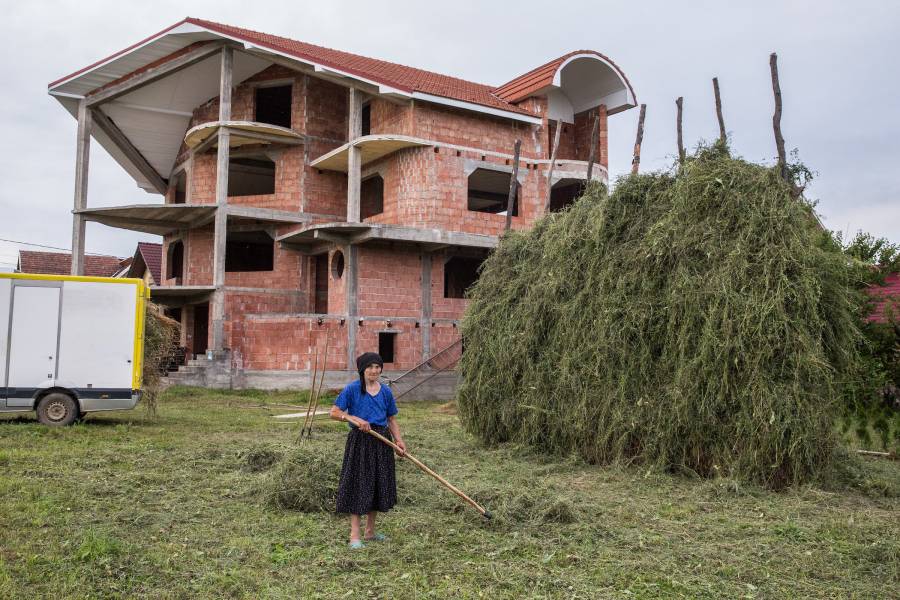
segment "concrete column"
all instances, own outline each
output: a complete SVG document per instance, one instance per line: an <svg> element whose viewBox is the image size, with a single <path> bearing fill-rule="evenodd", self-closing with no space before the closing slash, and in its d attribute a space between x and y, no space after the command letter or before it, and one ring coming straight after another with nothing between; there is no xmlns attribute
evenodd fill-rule
<svg viewBox="0 0 900 600"><path fill-rule="evenodd" d="M347 222L360 222L360 196L361 174L361 150L357 147L351 145L348 151ZM365 94L352 86L349 90L348 141L352 142L362 135L362 106Z"/></svg>
<svg viewBox="0 0 900 600"><path fill-rule="evenodd" d="M357 246L349 245L343 249L346 259L345 271L346 281L346 301L348 317L348 343L347 347L348 355L348 369L356 371L358 320L358 275L359 263Z"/></svg>
<svg viewBox="0 0 900 600"><path fill-rule="evenodd" d="M214 225L214 247L213 284L216 288L213 294L211 310L212 330L212 348L216 355L221 355L224 349L225 287L225 261L227 230L227 201L230 134L226 128L220 128L217 133L218 141L216 190L216 211ZM231 104L233 51L231 47L225 46L222 51L220 86L219 122L231 120Z"/></svg>
<svg viewBox="0 0 900 600"><path fill-rule="evenodd" d="M74 201L74 210L77 211L86 208L87 202L90 144L92 125L92 116L84 98L79 102L78 115ZM73 215L71 275L84 275L85 230L85 218L76 212Z"/></svg>
<svg viewBox="0 0 900 600"><path fill-rule="evenodd" d="M429 252L423 252L421 256L422 268L421 294L422 310L421 326L422 350L422 361L427 360L431 354L430 347L432 312L432 296L431 292L432 266L433 254Z"/></svg>

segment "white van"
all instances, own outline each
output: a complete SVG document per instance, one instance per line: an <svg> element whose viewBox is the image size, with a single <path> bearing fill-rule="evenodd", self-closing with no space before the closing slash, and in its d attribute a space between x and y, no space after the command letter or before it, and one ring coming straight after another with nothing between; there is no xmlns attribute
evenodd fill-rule
<svg viewBox="0 0 900 600"><path fill-rule="evenodd" d="M140 401L143 350L144 316L149 290L141 279L129 279L0 273L0 412L36 412L39 422L49 425L68 425L87 412L132 409Z"/></svg>

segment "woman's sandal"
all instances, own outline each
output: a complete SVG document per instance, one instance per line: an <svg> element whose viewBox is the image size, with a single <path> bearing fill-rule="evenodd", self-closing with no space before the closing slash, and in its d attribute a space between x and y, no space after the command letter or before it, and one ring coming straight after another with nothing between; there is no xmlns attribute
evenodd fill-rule
<svg viewBox="0 0 900 600"><path fill-rule="evenodd" d="M364 537L365 541L377 542L381 542L386 541L389 539L384 534L380 533L375 533L374 536L365 538Z"/></svg>
<svg viewBox="0 0 900 600"><path fill-rule="evenodd" d="M349 543L349 548L352 549L362 549L365 547L362 541L363 540L354 540Z"/></svg>

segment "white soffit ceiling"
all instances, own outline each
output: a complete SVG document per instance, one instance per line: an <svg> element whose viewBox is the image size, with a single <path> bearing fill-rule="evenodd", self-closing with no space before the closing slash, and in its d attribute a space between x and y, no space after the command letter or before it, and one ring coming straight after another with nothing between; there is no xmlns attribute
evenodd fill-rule
<svg viewBox="0 0 900 600"><path fill-rule="evenodd" d="M220 56L214 55L206 59L102 105L101 110L110 117L124 134L162 177L167 178L173 168L185 134L189 126L192 110L219 95ZM234 56L233 77L235 85L269 66L271 62L236 51Z"/></svg>

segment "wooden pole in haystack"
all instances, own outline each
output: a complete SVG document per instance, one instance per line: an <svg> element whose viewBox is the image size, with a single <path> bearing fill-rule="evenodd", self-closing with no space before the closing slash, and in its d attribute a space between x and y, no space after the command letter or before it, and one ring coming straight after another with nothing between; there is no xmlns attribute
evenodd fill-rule
<svg viewBox="0 0 900 600"><path fill-rule="evenodd" d="M596 151L597 141L599 133L599 114L595 114L594 118L591 136L586 178L587 182L590 182L592 177L592 172Z"/></svg>
<svg viewBox="0 0 900 600"><path fill-rule="evenodd" d="M683 116L683 97L678 97L676 101L677 109L677 140L679 160L679 164L683 166L685 159L685 152L683 142L682 120Z"/></svg>
<svg viewBox="0 0 900 600"><path fill-rule="evenodd" d="M511 227L511 223L515 200L517 194L518 182L517 180L520 154L521 140L517 139L515 142L514 151L513 169L511 175L507 206L505 226L505 231L509 231Z"/></svg>
<svg viewBox="0 0 900 600"><path fill-rule="evenodd" d="M724 122L718 78L714 76L713 81L716 111L720 134L719 139L722 143L726 142L727 136Z"/></svg>
<svg viewBox="0 0 900 600"><path fill-rule="evenodd" d="M550 212L551 204L551 199L553 183L552 179L558 150L560 141L560 136L562 128L562 122L559 118L556 122L556 127L548 174L548 184L544 214L548 214Z"/></svg>
<svg viewBox="0 0 900 600"><path fill-rule="evenodd" d="M775 111L773 117L773 126L778 154L778 162L782 179L788 180L785 146L784 139L781 130L782 100L778 74L777 59L777 54L773 52L770 56L770 67L772 84L775 101Z"/></svg>
<svg viewBox="0 0 900 600"><path fill-rule="evenodd" d="M634 148L632 166L632 174L637 174L639 170L641 146L644 130L644 124L646 112L646 104L641 104L636 138Z"/></svg>

